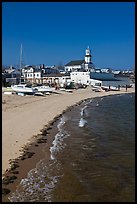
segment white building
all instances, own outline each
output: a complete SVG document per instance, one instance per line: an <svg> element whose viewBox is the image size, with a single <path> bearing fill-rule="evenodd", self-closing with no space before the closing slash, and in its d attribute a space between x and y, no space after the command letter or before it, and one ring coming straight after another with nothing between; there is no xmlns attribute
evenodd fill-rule
<svg viewBox="0 0 137 204"><path fill-rule="evenodd" d="M77 60L71 61L65 65L65 72L69 72L82 71L89 71L92 67L91 56L91 52L89 48L90 47L88 47L85 52L85 55L84 60Z"/></svg>
<svg viewBox="0 0 137 204"><path fill-rule="evenodd" d="M38 68L35 68L31 66L27 66L27 67L22 68L22 76L26 82L27 81L28 81L32 83L42 83L41 79L42 77L42 69Z"/></svg>
<svg viewBox="0 0 137 204"><path fill-rule="evenodd" d="M71 72L70 75L71 81L77 83L82 84L89 85L90 81L90 72L79 72L75 71L77 72Z"/></svg>
<svg viewBox="0 0 137 204"><path fill-rule="evenodd" d="M102 85L102 81L93 79L90 78L90 72L86 71L88 72L71 72L70 75L71 81L79 84L82 84L94 86L101 86Z"/></svg>
<svg viewBox="0 0 137 204"><path fill-rule="evenodd" d="M85 63L85 61L83 60L74 60L76 61L71 61L65 65L65 72L69 72L78 71L82 69L84 69Z"/></svg>

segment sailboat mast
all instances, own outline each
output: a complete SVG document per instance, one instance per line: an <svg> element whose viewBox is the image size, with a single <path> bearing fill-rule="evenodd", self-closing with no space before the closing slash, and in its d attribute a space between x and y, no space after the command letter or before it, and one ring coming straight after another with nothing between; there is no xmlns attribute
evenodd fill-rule
<svg viewBox="0 0 137 204"><path fill-rule="evenodd" d="M22 45L21 43L20 54L20 70L22 67Z"/></svg>
<svg viewBox="0 0 137 204"><path fill-rule="evenodd" d="M22 65L22 45L21 43L20 54L20 84L21 82L21 77L22 69L21 71Z"/></svg>

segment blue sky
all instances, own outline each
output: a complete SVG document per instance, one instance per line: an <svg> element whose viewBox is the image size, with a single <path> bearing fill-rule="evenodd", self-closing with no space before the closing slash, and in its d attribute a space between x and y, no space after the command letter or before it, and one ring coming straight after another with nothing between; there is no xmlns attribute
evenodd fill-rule
<svg viewBox="0 0 137 204"><path fill-rule="evenodd" d="M2 63L5 65L15 65L19 64L20 48L22 42L23 48L23 61L25 64L38 65L38 64L53 65L65 64L72 60L84 59L85 50L89 45L92 55L92 61L96 67L110 67L114 69L130 69L134 67L135 61L135 2L2 2Z"/></svg>

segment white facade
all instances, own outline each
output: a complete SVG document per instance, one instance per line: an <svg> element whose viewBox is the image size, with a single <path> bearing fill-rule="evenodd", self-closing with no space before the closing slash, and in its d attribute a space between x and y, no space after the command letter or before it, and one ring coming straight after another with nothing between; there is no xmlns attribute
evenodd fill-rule
<svg viewBox="0 0 137 204"><path fill-rule="evenodd" d="M93 86L102 86L102 81L93 79L90 79L90 85Z"/></svg>
<svg viewBox="0 0 137 204"><path fill-rule="evenodd" d="M72 81L76 83L79 83L89 85L90 81L90 72L72 72L70 73L71 81Z"/></svg>
<svg viewBox="0 0 137 204"><path fill-rule="evenodd" d="M71 81L77 83L86 84L84 85L98 86L102 86L102 81L93 79L90 78L90 72L71 72L70 75Z"/></svg>
<svg viewBox="0 0 137 204"><path fill-rule="evenodd" d="M91 55L89 47L86 49L85 56L85 62L86 64L90 64L91 62Z"/></svg>
<svg viewBox="0 0 137 204"><path fill-rule="evenodd" d="M61 87L65 87L63 86L68 83L70 81L70 77L68 76L61 76L63 77L59 77L58 80L59 83Z"/></svg>
<svg viewBox="0 0 137 204"><path fill-rule="evenodd" d="M65 66L65 72L69 72L78 71L76 70L80 69L84 68L84 64L79 64L81 65L77 65Z"/></svg>
<svg viewBox="0 0 137 204"><path fill-rule="evenodd" d="M40 79L41 77L41 72L34 72L34 78L36 78Z"/></svg>

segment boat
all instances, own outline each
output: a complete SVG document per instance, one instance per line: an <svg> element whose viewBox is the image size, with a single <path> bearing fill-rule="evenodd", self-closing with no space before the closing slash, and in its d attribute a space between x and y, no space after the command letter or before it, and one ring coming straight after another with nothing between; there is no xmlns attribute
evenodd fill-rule
<svg viewBox="0 0 137 204"><path fill-rule="evenodd" d="M92 86L92 91L98 92L102 92L104 90L100 87L102 86Z"/></svg>
<svg viewBox="0 0 137 204"><path fill-rule="evenodd" d="M34 96L43 96L45 95L41 92L38 92L34 93Z"/></svg>
<svg viewBox="0 0 137 204"><path fill-rule="evenodd" d="M31 94L34 94L37 90L36 89L31 87L26 84L19 84L17 85L11 85L12 90L16 92L17 93Z"/></svg>
<svg viewBox="0 0 137 204"><path fill-rule="evenodd" d="M51 87L43 85L41 86L35 86L32 88L36 88L34 89L38 91L36 92L41 92L42 93L47 92L51 92L55 91L55 88L53 87Z"/></svg>
<svg viewBox="0 0 137 204"><path fill-rule="evenodd" d="M109 91L119 91L119 88L114 86L101 86L102 90Z"/></svg>

